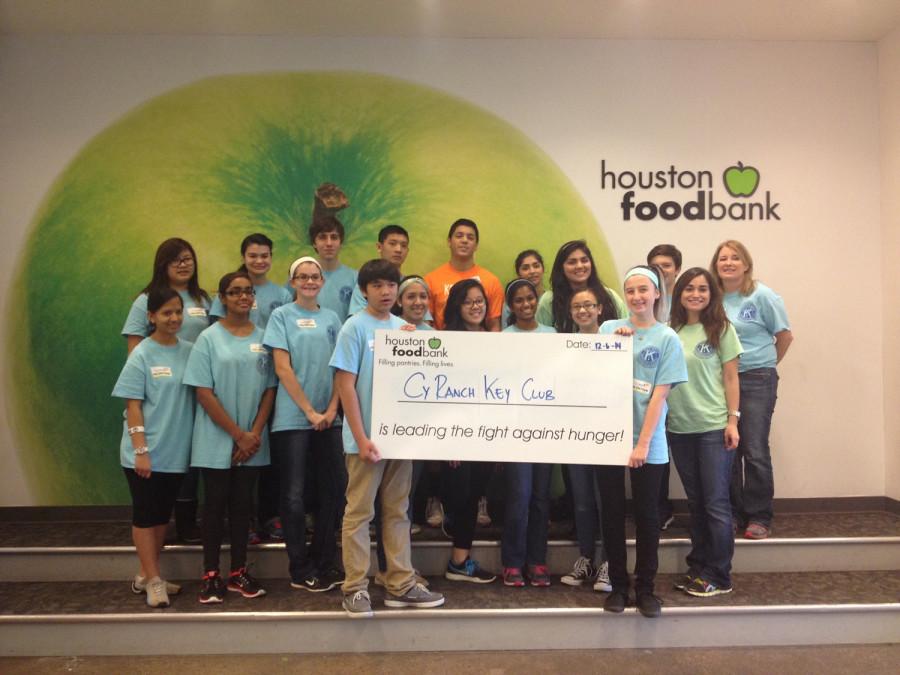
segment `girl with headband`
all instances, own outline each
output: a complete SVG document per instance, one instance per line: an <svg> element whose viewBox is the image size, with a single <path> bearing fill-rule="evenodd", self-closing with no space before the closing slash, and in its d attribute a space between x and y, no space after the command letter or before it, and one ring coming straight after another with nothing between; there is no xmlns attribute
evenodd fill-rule
<svg viewBox="0 0 900 675"><path fill-rule="evenodd" d="M659 273L649 267L637 266L625 274L624 293L630 314L628 318L602 322L600 333L633 336L633 449L628 460L636 528L635 601L639 612L647 618L660 615L660 602L653 592L658 563L659 519L657 504L663 468L668 461L668 451L665 434L666 399L672 387L688 380L681 344L676 334L666 325L657 321L655 313L659 309L660 293ZM596 469L602 505L601 518L612 590L604 605L604 611L620 613L629 602L629 580L625 539L625 495L623 466L601 465Z"/></svg>
<svg viewBox="0 0 900 675"><path fill-rule="evenodd" d="M504 526L501 543L501 556L504 586L523 587L527 579L532 586L545 587L550 585L549 571L546 563L552 463L510 462L503 465L506 481L506 497ZM518 333L556 333L553 328L538 324L535 318L538 300L536 288L530 280L520 278L512 281L507 286L505 292L506 303L510 311L509 324L503 332Z"/></svg>
<svg viewBox="0 0 900 675"><path fill-rule="evenodd" d="M336 533L341 514L346 481L341 438L341 422L338 416L338 394L333 385L334 370L325 366L334 349L341 323L335 311L318 306L318 296L324 284L322 269L315 259L307 256L297 259L290 267L290 282L296 297L295 301L277 308L272 313L262 342L272 351L276 375L279 382L271 428L273 435L273 462L280 480L279 501L292 587L313 592L329 591L344 581L337 563ZM307 547L305 517L305 488L309 471L314 469L318 495L318 506L311 545ZM309 460L315 454L315 463Z"/></svg>

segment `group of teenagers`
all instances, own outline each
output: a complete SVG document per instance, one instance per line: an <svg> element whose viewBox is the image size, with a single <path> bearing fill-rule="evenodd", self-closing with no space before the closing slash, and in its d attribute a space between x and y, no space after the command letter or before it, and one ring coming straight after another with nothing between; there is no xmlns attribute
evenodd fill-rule
<svg viewBox="0 0 900 675"><path fill-rule="evenodd" d="M198 601L219 604L230 590L252 599L266 593L247 568L248 537L254 512L280 517L292 587L318 593L341 587L343 609L352 617L369 617L370 524L375 526L379 568L374 582L385 587L385 607L436 608L445 601L411 565L412 496L423 473L423 461L382 459L371 433L374 331L381 329L589 333L610 333L633 336L633 449L628 460L636 538L633 594L626 560L625 465L566 465L580 555L560 582L606 592L604 610L619 613L632 604L647 618L660 615L660 601L654 593L660 531L660 494L667 494L670 451L688 499L691 544L686 573L675 585L692 596L707 597L730 592L734 535L765 539L772 522L773 475L768 437L777 391L777 365L793 340L781 297L753 278L753 261L747 248L733 239L718 245L709 267L682 270L682 254L670 244L653 247L646 262L627 271L621 293L603 284L586 241L567 241L557 252L546 291L544 261L538 250L524 250L515 258L515 278L504 287L495 275L475 263L480 230L469 218L454 221L448 232L449 262L423 276L401 274L411 238L403 227L389 224L378 233L377 256L355 271L339 261L345 228L334 215L314 217L308 236L316 255L299 257L290 264L287 285L269 280L274 245L264 234L251 234L241 243L241 267L222 276L213 299L199 286L196 250L184 239L167 239L157 249L151 280L135 300L122 331L130 353L112 394L126 401L120 457L133 502L132 534L141 567L131 586L152 607L165 607L181 587L161 577L159 559L173 508L180 536L195 537L198 483L202 477L204 497L200 530L204 569ZM546 563L552 460L547 463L503 463L506 492L501 545L502 583L512 587L551 585ZM444 529L453 540L445 578L487 584L497 579L470 556L479 508L495 465L489 462L449 461L440 463ZM229 575L220 573L220 551L227 523L231 548ZM311 486L316 492L314 532L308 542L306 507Z"/></svg>

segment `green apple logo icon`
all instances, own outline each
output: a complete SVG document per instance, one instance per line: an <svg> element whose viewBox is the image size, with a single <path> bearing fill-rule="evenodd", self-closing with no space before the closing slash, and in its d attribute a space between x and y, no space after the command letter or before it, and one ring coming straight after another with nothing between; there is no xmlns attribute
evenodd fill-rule
<svg viewBox="0 0 900 675"><path fill-rule="evenodd" d="M759 183L759 172L756 168L744 165L739 161L736 166L727 167L723 175L723 181L727 190L732 197L749 197L753 195Z"/></svg>
<svg viewBox="0 0 900 675"><path fill-rule="evenodd" d="M431 338L428 340L428 344L431 349L436 349L440 347L441 345L441 341L440 339L435 337L436 338Z"/></svg>

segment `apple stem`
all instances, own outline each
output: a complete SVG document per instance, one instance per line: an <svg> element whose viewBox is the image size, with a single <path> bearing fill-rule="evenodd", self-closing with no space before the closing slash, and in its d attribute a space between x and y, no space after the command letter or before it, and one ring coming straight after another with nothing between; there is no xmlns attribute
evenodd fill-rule
<svg viewBox="0 0 900 675"><path fill-rule="evenodd" d="M737 164L737 168L738 166L739 170L743 171L744 167L744 166L741 161L738 161Z"/></svg>

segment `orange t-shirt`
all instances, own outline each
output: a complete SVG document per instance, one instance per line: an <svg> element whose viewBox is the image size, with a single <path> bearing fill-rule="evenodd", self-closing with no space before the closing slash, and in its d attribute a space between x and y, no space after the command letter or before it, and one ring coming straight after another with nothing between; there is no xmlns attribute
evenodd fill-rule
<svg viewBox="0 0 900 675"><path fill-rule="evenodd" d="M485 290L487 303L487 319L495 319L501 316L504 299L504 294L502 286L498 278L486 269L477 265L465 271L458 271L447 263L426 274L424 278L429 288L431 314L434 318L435 328L444 329L444 312L450 289L457 282L465 279L474 278L480 281Z"/></svg>

